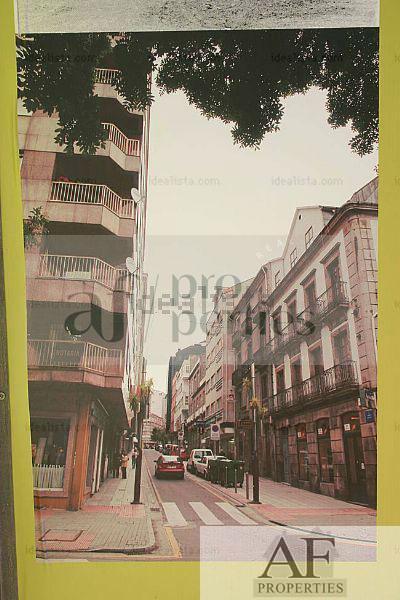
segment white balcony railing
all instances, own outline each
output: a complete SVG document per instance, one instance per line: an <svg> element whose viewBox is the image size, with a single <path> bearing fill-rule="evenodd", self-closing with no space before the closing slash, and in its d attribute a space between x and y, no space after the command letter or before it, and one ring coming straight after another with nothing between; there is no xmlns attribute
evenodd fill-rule
<svg viewBox="0 0 400 600"><path fill-rule="evenodd" d="M113 85L118 77L120 71L116 69L102 68L95 68L95 83L106 84Z"/></svg>
<svg viewBox="0 0 400 600"><path fill-rule="evenodd" d="M100 184L77 183L73 182L53 181L51 187L50 200L69 203L76 203L102 205L109 209L120 217L129 218L134 218L134 203L132 199L125 199L120 197L107 186Z"/></svg>
<svg viewBox="0 0 400 600"><path fill-rule="evenodd" d="M112 123L102 123L103 128L107 131L108 135L107 139L114 143L125 155L130 156L140 156L140 140L133 138L129 138L117 127Z"/></svg>
<svg viewBox="0 0 400 600"><path fill-rule="evenodd" d="M29 367L75 368L100 373L105 375L122 376L123 366L124 362L122 350L105 348L88 342L64 340L28 340L28 363Z"/></svg>
<svg viewBox="0 0 400 600"><path fill-rule="evenodd" d="M95 257L89 257L58 255L43 254L40 257L38 277L43 278L72 280L89 281L94 281L114 291L130 292L132 288L132 276L125 268L117 268Z"/></svg>

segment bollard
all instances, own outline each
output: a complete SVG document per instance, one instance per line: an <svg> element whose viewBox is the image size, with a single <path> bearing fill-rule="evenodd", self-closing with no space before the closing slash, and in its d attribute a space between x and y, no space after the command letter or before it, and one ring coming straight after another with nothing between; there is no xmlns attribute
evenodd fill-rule
<svg viewBox="0 0 400 600"><path fill-rule="evenodd" d="M234 474L234 483L235 493L237 493L237 468L235 465Z"/></svg>
<svg viewBox="0 0 400 600"><path fill-rule="evenodd" d="M249 500L249 474L247 471L245 475L246 494L246 499Z"/></svg>

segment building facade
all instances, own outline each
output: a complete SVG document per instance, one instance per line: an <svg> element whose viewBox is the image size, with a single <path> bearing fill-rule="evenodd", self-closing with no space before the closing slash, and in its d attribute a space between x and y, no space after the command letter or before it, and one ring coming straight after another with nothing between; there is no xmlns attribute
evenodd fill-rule
<svg viewBox="0 0 400 600"><path fill-rule="evenodd" d="M152 441L152 435L154 428L162 430L166 429L165 428L165 419L161 416L157 414L150 412L149 418L144 420L143 423L142 438L144 444L148 443Z"/></svg>
<svg viewBox="0 0 400 600"><path fill-rule="evenodd" d="M260 349L255 352L252 347L255 325L248 320L248 327L239 333L241 349L246 344L250 349L245 357L238 355L238 363L234 375L237 403L248 409L249 395L246 381L252 361L256 367L256 395L261 402L260 439L265 438L267 473L277 480L312 491L355 502L376 506L376 407L377 373L376 337L377 298L377 178L355 193L341 208L318 206L297 209L282 257L268 263L269 286L265 299L266 327Z"/></svg>
<svg viewBox="0 0 400 600"><path fill-rule="evenodd" d="M232 376L234 368L234 357L229 316L250 284L251 280L230 287L222 288L216 292L214 300L214 307L207 322L205 390L204 423L204 438L207 445L228 455L232 454L234 446L235 399L232 384ZM220 429L220 440L214 444L211 439L211 426L214 422L218 424Z"/></svg>
<svg viewBox="0 0 400 600"><path fill-rule="evenodd" d="M49 224L39 243L27 249L28 367L35 505L77 510L96 491L107 476L114 454L119 451L133 416L129 407L129 393L141 380L143 368L143 324L140 311L135 311L145 284L142 267L146 209L148 134L148 113L126 109L113 84L119 72L113 68L96 69L95 94L99 95L99 109L106 140L103 147L88 155L83 155L76 149L71 155L55 142L58 115L49 116L41 111L29 113L20 105L19 130L22 188L25 218L29 219L35 209L41 209ZM134 262L137 274L135 281L124 263L128 257Z"/></svg>
<svg viewBox="0 0 400 600"><path fill-rule="evenodd" d="M187 426L187 441L190 448L198 448L203 446L202 440L204 433L205 407L205 386L206 360L205 347L204 353L198 357L189 375L189 400Z"/></svg>

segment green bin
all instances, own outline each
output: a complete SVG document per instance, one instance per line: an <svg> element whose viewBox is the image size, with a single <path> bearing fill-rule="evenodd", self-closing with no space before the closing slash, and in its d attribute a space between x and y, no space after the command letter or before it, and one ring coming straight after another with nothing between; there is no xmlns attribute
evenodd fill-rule
<svg viewBox="0 0 400 600"><path fill-rule="evenodd" d="M208 480L212 483L217 483L218 481L218 462L220 462L216 459L208 459L208 464L206 476Z"/></svg>
<svg viewBox="0 0 400 600"><path fill-rule="evenodd" d="M243 487L244 475L244 461L233 460L231 461L221 461L221 467L220 465L221 473L220 482L223 486L228 487L234 487L236 479L236 485Z"/></svg>

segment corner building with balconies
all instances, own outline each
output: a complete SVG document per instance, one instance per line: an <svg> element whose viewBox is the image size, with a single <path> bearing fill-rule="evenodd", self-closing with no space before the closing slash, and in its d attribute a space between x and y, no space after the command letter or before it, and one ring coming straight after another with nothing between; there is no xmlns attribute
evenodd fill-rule
<svg viewBox="0 0 400 600"><path fill-rule="evenodd" d="M56 507L74 510L81 508L86 499L96 492L111 471L116 452L121 452L132 417L128 402L129 393L123 393L123 384L132 368L132 353L128 351L127 323L132 312L132 274L127 271L125 264L127 256L135 259L136 211L130 188L137 188L142 197L146 196L149 113L127 109L113 86L119 72L112 68L96 69L95 93L99 96L101 122L107 134L104 146L92 154L84 155L77 150L69 154L55 142L58 114L50 116L42 112L28 113L21 106L19 112L19 130L24 217L28 218L34 208L40 207L50 226L39 244L27 249L26 258L27 284L29 396L30 404L35 505Z"/></svg>
<svg viewBox="0 0 400 600"><path fill-rule="evenodd" d="M346 500L376 506L376 482L377 314L377 241L378 181L374 179L357 192L339 208L320 206L297 208L283 254L263 267L263 271L268 274L267 291L264 304L267 326L255 353L247 356L237 366L234 376L237 396L243 400L243 377L248 376L248 365L254 362L256 369L256 392L261 401L261 429L265 440L262 451L267 453L268 475L274 479L311 491ZM257 327L249 317L247 336L250 344ZM242 335L242 348L247 342Z"/></svg>

